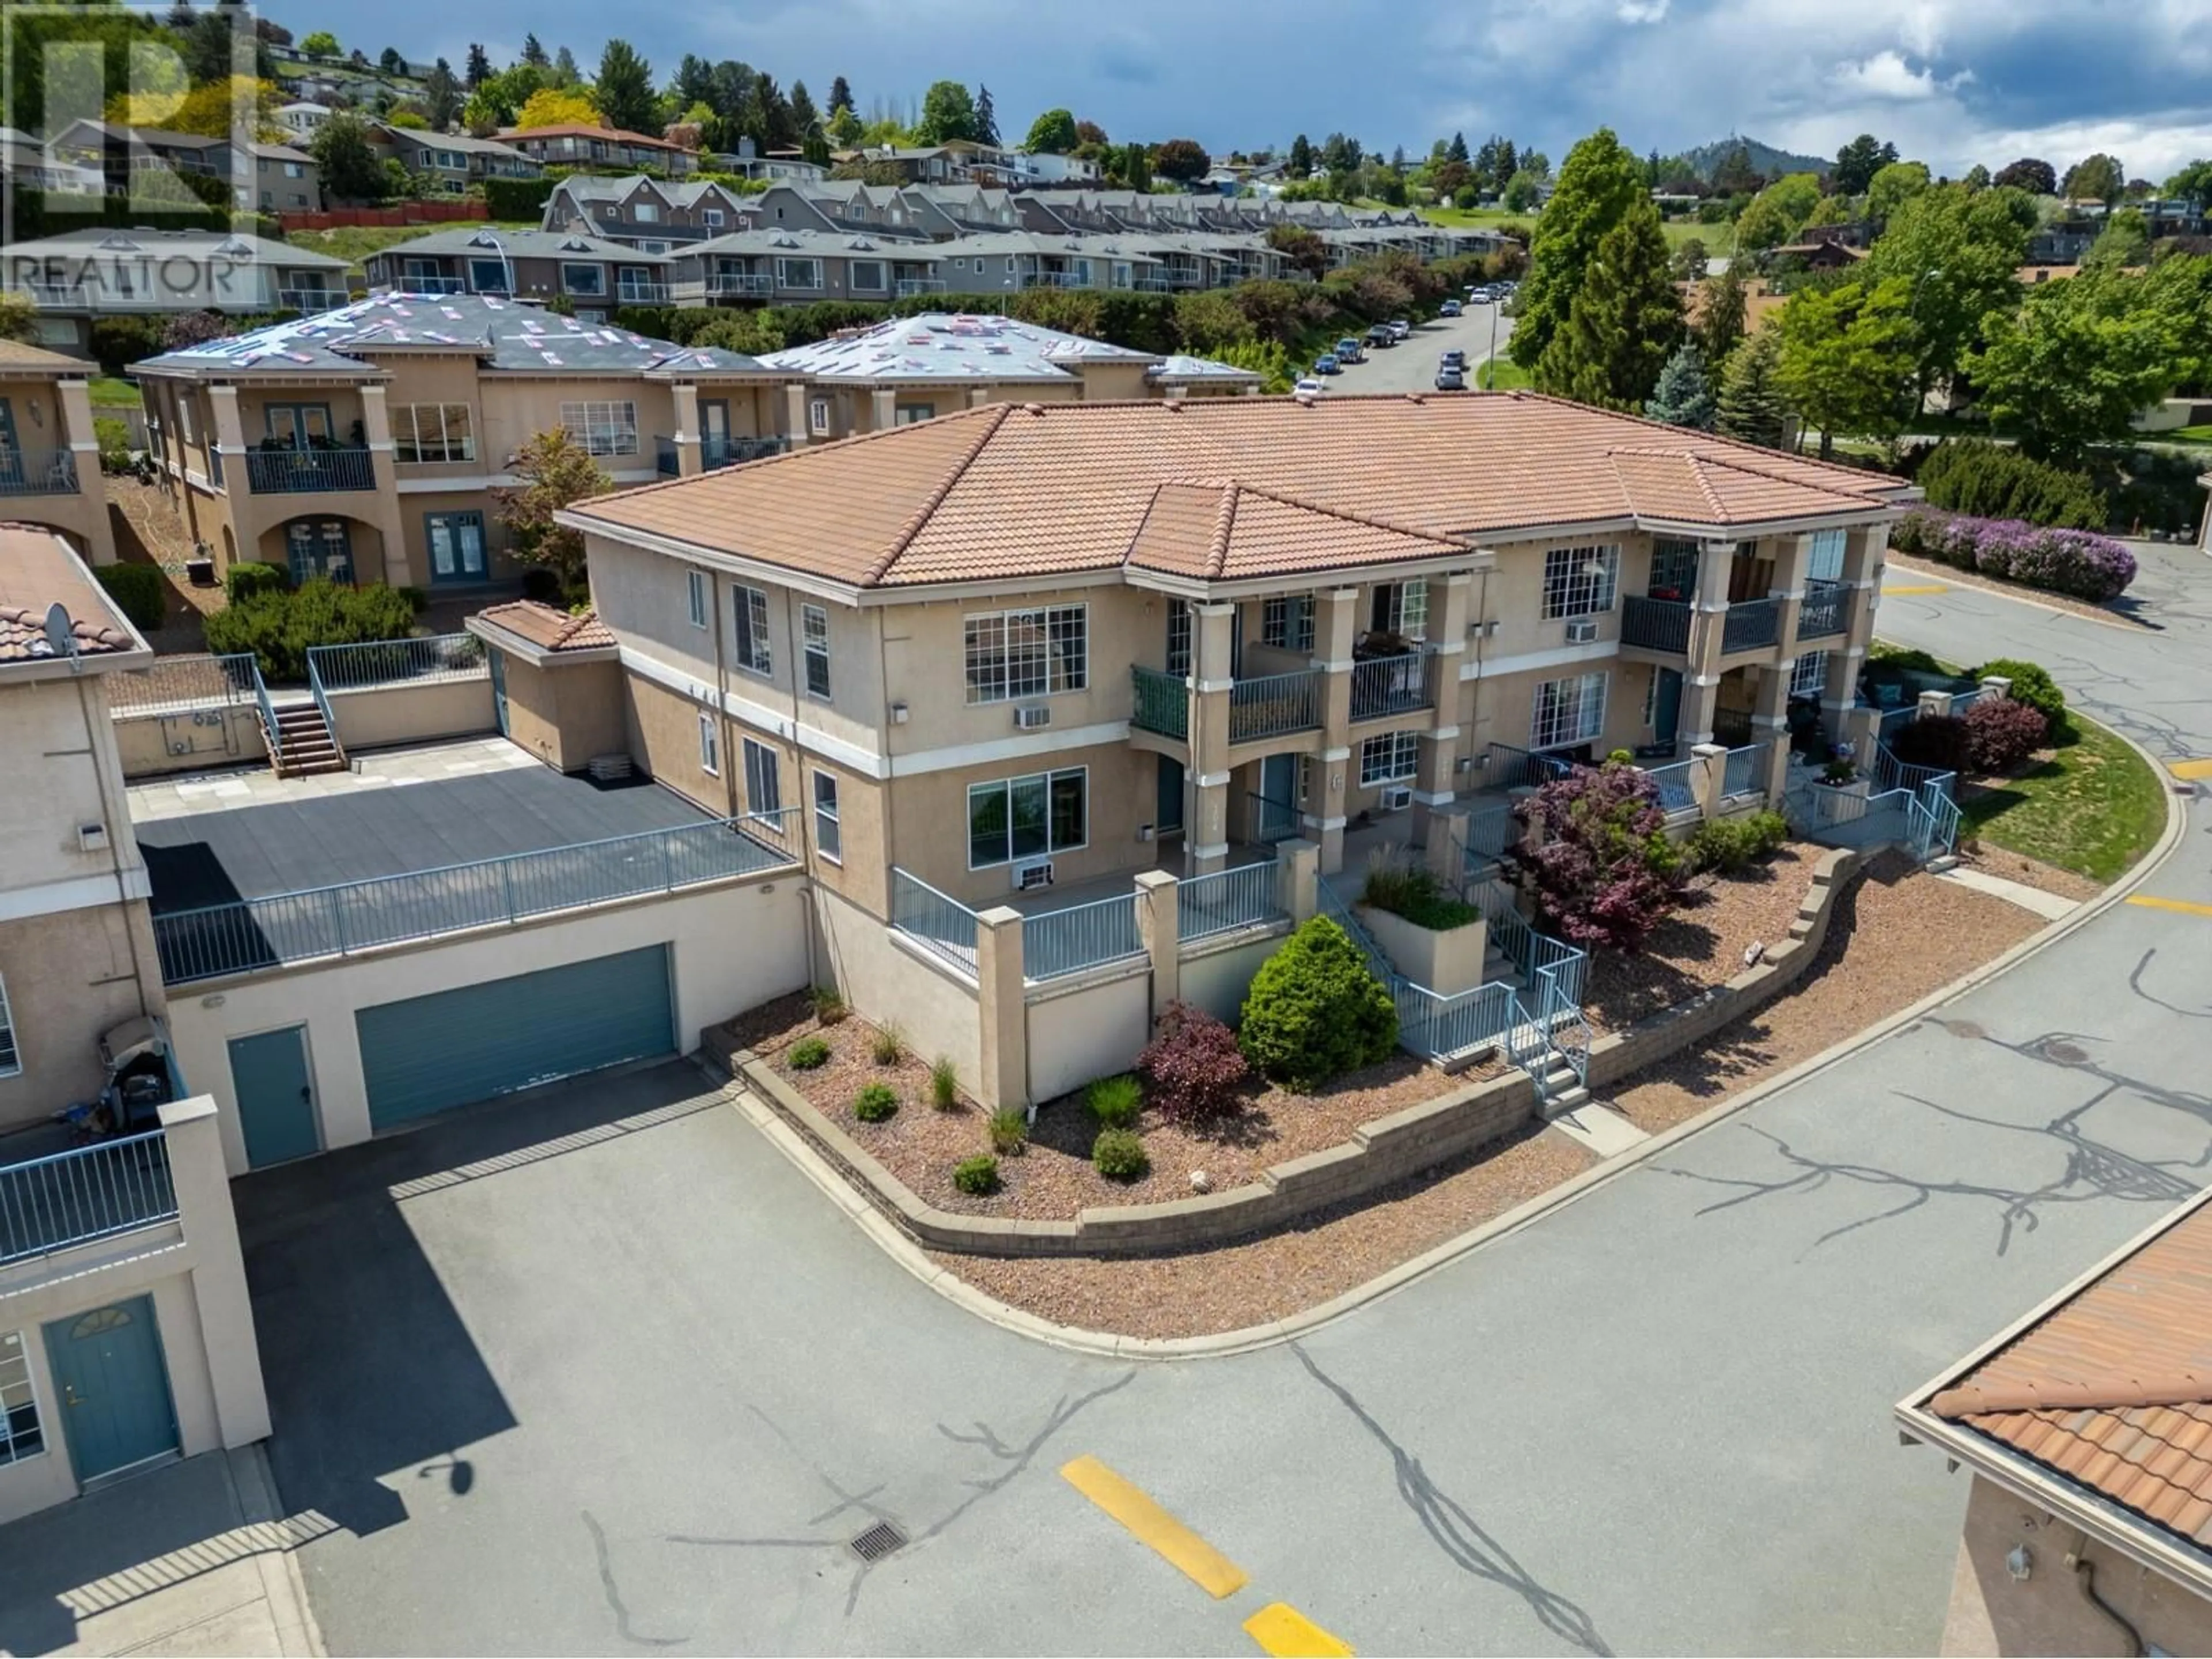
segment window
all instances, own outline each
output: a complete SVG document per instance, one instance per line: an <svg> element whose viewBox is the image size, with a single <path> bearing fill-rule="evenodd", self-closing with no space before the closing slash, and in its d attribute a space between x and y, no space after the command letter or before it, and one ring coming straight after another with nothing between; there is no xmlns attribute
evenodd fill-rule
<svg viewBox="0 0 2212 1659"><path fill-rule="evenodd" d="M839 817L838 781L833 775L817 769L812 775L812 795L817 848L821 856L833 862L842 862L842 832Z"/></svg>
<svg viewBox="0 0 2212 1659"><path fill-rule="evenodd" d="M1811 580L1839 581L1843 576L1847 532L1838 528L1814 532L1805 575Z"/></svg>
<svg viewBox="0 0 2212 1659"><path fill-rule="evenodd" d="M1311 651L1314 641L1314 601L1310 593L1268 598L1262 602L1262 643L1269 647L1299 651Z"/></svg>
<svg viewBox="0 0 2212 1659"><path fill-rule="evenodd" d="M0 1464L7 1464L38 1455L44 1450L42 1431L29 1369L27 1347L21 1332L0 1332Z"/></svg>
<svg viewBox="0 0 2212 1659"><path fill-rule="evenodd" d="M471 406L465 404L398 404L390 411L395 460L404 463L449 463L475 460Z"/></svg>
<svg viewBox="0 0 2212 1659"><path fill-rule="evenodd" d="M284 176L292 179L301 179L306 176L303 164L298 162L288 161L284 165Z"/></svg>
<svg viewBox="0 0 2212 1659"><path fill-rule="evenodd" d="M781 811L778 759L775 751L749 738L742 740L747 811L757 816L775 815Z"/></svg>
<svg viewBox="0 0 2212 1659"><path fill-rule="evenodd" d="M967 702L974 705L1084 690L1087 685L1087 606L1073 605L972 616L964 618Z"/></svg>
<svg viewBox="0 0 2212 1659"><path fill-rule="evenodd" d="M776 260L778 285L793 289L814 290L822 288L821 261L817 258L780 258Z"/></svg>
<svg viewBox="0 0 2212 1659"><path fill-rule="evenodd" d="M1601 672L1538 684L1536 687L1529 747L1535 751L1593 742L1601 734L1604 723L1607 676Z"/></svg>
<svg viewBox="0 0 2212 1659"><path fill-rule="evenodd" d="M725 216L722 210L714 208L707 208L702 210L702 219L705 225L710 228L719 228L724 224Z"/></svg>
<svg viewBox="0 0 2212 1659"><path fill-rule="evenodd" d="M827 702L831 696L829 626L825 608L808 603L801 606L801 617L805 688L809 696Z"/></svg>
<svg viewBox="0 0 2212 1659"><path fill-rule="evenodd" d="M1687 600L1693 596L1698 577L1699 550L1696 542L1670 538L1656 538L1647 591L1648 597L1674 600Z"/></svg>
<svg viewBox="0 0 2212 1659"><path fill-rule="evenodd" d="M818 398L811 400L809 409L809 433L817 435L826 435L831 431L830 403L829 399Z"/></svg>
<svg viewBox="0 0 2212 1659"><path fill-rule="evenodd" d="M483 513L472 509L429 514L425 516L426 536L434 580L441 581L483 580L487 570L485 528Z"/></svg>
<svg viewBox="0 0 2212 1659"><path fill-rule="evenodd" d="M886 291L887 285L884 263L879 260L854 260L848 264L849 285L854 292L879 293Z"/></svg>
<svg viewBox="0 0 2212 1659"><path fill-rule="evenodd" d="M772 672L772 659L769 637L767 598L763 591L740 584L732 588L734 644L738 665L748 672L765 676Z"/></svg>
<svg viewBox="0 0 2212 1659"><path fill-rule="evenodd" d="M1075 769L971 786L969 791L969 868L979 869L1082 848L1087 841L1087 769Z"/></svg>
<svg viewBox="0 0 2212 1659"><path fill-rule="evenodd" d="M13 1028L11 1014L6 994L4 981L0 981L0 1076L17 1075L21 1070L20 1054Z"/></svg>
<svg viewBox="0 0 2212 1659"><path fill-rule="evenodd" d="M563 403L560 406L562 423L572 439L583 446L592 455L635 454L640 447L635 404L626 400Z"/></svg>
<svg viewBox="0 0 2212 1659"><path fill-rule="evenodd" d="M1166 658L1166 672L1172 675L1188 676L1192 671L1192 613L1188 601L1179 599L1170 599L1168 603Z"/></svg>
<svg viewBox="0 0 2212 1659"><path fill-rule="evenodd" d="M560 268L564 291L571 295L603 298L605 292L605 267L598 264L564 262Z"/></svg>
<svg viewBox="0 0 2212 1659"><path fill-rule="evenodd" d="M479 294L507 295L511 289L511 276L507 263L502 258L471 258L468 263L471 290Z"/></svg>
<svg viewBox="0 0 2212 1659"><path fill-rule="evenodd" d="M1425 641L1428 602L1427 581L1422 578L1399 583L1380 584L1372 590L1371 629L1376 632L1400 635L1411 641Z"/></svg>
<svg viewBox="0 0 2212 1659"><path fill-rule="evenodd" d="M1416 733L1409 731L1381 735L1366 739L1362 745L1360 757L1360 785L1364 787L1410 779L1417 775L1419 743Z"/></svg>
<svg viewBox="0 0 2212 1659"><path fill-rule="evenodd" d="M904 404L897 406L895 411L896 422L899 424L909 424L933 419L935 414L933 404Z"/></svg>
<svg viewBox="0 0 2212 1659"><path fill-rule="evenodd" d="M1618 583L1619 549L1615 546L1553 549L1546 554L1543 617L1547 620L1600 615L1612 611Z"/></svg>
<svg viewBox="0 0 2212 1659"><path fill-rule="evenodd" d="M709 775L719 775L719 726L717 715L702 710L697 716L698 723L701 769Z"/></svg>
<svg viewBox="0 0 2212 1659"><path fill-rule="evenodd" d="M693 626L702 629L708 625L710 619L710 599L709 579L705 572L697 570L687 571L688 605L690 621Z"/></svg>
<svg viewBox="0 0 2212 1659"><path fill-rule="evenodd" d="M1802 654L1796 659L1793 667L1789 695L1793 697L1816 697L1825 687L1827 665L1827 653L1816 651Z"/></svg>

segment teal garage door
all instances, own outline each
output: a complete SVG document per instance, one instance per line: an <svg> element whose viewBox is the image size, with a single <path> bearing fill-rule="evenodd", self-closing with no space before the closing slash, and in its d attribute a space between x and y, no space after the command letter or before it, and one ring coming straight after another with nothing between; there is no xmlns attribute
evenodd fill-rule
<svg viewBox="0 0 2212 1659"><path fill-rule="evenodd" d="M359 1010L356 1017L371 1124L379 1130L464 1104L631 1060L666 1054L676 1046L666 950L655 946Z"/></svg>

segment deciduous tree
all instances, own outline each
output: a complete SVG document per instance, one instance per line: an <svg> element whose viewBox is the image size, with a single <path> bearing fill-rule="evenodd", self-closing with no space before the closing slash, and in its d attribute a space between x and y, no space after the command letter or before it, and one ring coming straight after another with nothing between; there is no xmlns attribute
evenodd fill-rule
<svg viewBox="0 0 2212 1659"><path fill-rule="evenodd" d="M367 125L350 112L340 111L327 118L309 141L308 148L319 167L321 186L325 194L343 200L370 204L384 199L389 183L383 161L369 145Z"/></svg>
<svg viewBox="0 0 2212 1659"><path fill-rule="evenodd" d="M1024 142L1024 148L1032 154L1065 155L1074 149L1078 142L1075 120L1071 112L1064 107L1042 112L1033 122Z"/></svg>
<svg viewBox="0 0 2212 1659"><path fill-rule="evenodd" d="M2126 186L2125 170L2118 158L2100 151L2089 155L2069 169L2063 184L2063 195L2070 201L2098 201L2109 205L2121 199Z"/></svg>
<svg viewBox="0 0 2212 1659"><path fill-rule="evenodd" d="M976 137L975 105L967 88L956 81L940 80L933 83L925 94L915 137L924 145L934 145L957 139L972 140Z"/></svg>
<svg viewBox="0 0 2212 1659"><path fill-rule="evenodd" d="M1978 342L1984 318L2018 303L2017 267L2024 260L2035 216L2032 200L2014 189L1973 191L1955 185L1932 188L1904 204L1870 248L1863 274L1875 280L1901 279L1911 287L1910 314L1917 331L1917 406L1923 406L1928 392L1954 380L1965 358Z"/></svg>
<svg viewBox="0 0 2212 1659"><path fill-rule="evenodd" d="M2051 196L2057 193L2057 177L2051 163L2032 157L2023 157L2008 163L1996 173L1991 181L1996 186L2016 188L2033 196Z"/></svg>
<svg viewBox="0 0 2212 1659"><path fill-rule="evenodd" d="M591 95L580 90L566 90L544 88L532 93L515 112L513 125L522 129L567 125L596 127L605 125L601 111Z"/></svg>
<svg viewBox="0 0 2212 1659"><path fill-rule="evenodd" d="M309 33L300 42L300 50L309 57L322 59L336 58L341 55L342 50L339 40L331 31L319 30Z"/></svg>
<svg viewBox="0 0 2212 1659"><path fill-rule="evenodd" d="M1931 186L1929 167L1918 161L1893 161L1881 167L1872 178L1867 191L1867 215L1878 223L1886 224L1905 204Z"/></svg>
<svg viewBox="0 0 2212 1659"><path fill-rule="evenodd" d="M1152 169L1161 176L1188 185L1204 175L1211 166L1210 157L1204 147L1190 137L1170 138L1161 144L1152 160Z"/></svg>
<svg viewBox="0 0 2212 1659"><path fill-rule="evenodd" d="M1822 200L1817 177L1810 173L1787 174L1759 191L1739 219L1736 229L1736 247L1743 252L1761 252L1791 242L1803 228Z"/></svg>
<svg viewBox="0 0 2212 1659"><path fill-rule="evenodd" d="M1828 457L1838 434L1868 436L1888 445L1903 428L1915 386L1916 345L1911 317L1911 286L1900 279L1800 289L1782 310L1780 369L1783 388L1799 414L1820 430L1820 453Z"/></svg>
<svg viewBox="0 0 2212 1659"><path fill-rule="evenodd" d="M546 566L559 576L564 587L580 587L586 575L585 543L580 533L555 522L555 514L575 502L609 491L614 483L586 449L557 427L529 439L517 453L507 469L525 481L520 486L494 489L497 515L514 538L515 548L525 562Z"/></svg>
<svg viewBox="0 0 2212 1659"><path fill-rule="evenodd" d="M2169 328L2148 277L2088 268L2069 280L2030 287L2016 313L1993 314L1984 324L1985 345L1971 366L1984 408L1993 419L2017 433L2022 450L2044 459L2073 460L2090 445L2124 438L2136 413L2164 395L2174 381L2178 365Z"/></svg>
<svg viewBox="0 0 2212 1659"><path fill-rule="evenodd" d="M1666 815L1650 775L1623 758L1596 767L1577 767L1566 777L1553 780L1515 808L1516 816L1536 831L1537 850L1522 855L1522 869L1534 892L1540 919L1546 927L1587 948L1626 952L1639 949L1678 905L1688 875L1686 860L1666 835Z"/></svg>

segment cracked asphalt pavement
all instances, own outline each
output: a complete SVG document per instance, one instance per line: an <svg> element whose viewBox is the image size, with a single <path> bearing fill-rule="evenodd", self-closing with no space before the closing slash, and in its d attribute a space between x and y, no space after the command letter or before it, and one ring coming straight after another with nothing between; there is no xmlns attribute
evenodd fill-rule
<svg viewBox="0 0 2212 1659"><path fill-rule="evenodd" d="M1889 1405L2212 1178L2211 919L2123 904L1931 1017L1677 1144L1575 1202L1298 1342L1230 1359L1133 1365L1066 1353L972 1320L884 1256L684 1066L592 1080L239 1183L242 1221L277 1424L271 1458L287 1504L339 1523L299 1557L331 1651L1250 1652L1240 1620L1280 1600L1365 1652L1932 1652L1940 1632L1966 1483L1893 1434ZM1972 589L1886 600L1881 633L1966 661L2002 653L2043 661L2076 701L2164 760L2212 754L2212 627L2197 555L2149 550L2140 628L2051 615ZM1085 1502L1056 1472L1080 1454L1102 1458L1249 1573L1249 1586L1219 1605ZM2212 904L2212 818L2197 800L2184 842L2145 890ZM881 1520L910 1541L870 1565L846 1540Z"/></svg>

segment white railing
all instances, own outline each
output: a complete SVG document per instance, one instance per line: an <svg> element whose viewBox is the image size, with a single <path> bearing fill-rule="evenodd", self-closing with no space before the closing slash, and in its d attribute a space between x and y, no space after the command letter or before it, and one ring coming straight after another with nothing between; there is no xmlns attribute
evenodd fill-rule
<svg viewBox="0 0 2212 1659"><path fill-rule="evenodd" d="M1185 878L1178 885L1178 940L1186 943L1245 927L1273 923L1285 915L1277 906L1278 865L1268 861Z"/></svg>
<svg viewBox="0 0 2212 1659"><path fill-rule="evenodd" d="M1042 981L1145 954L1135 912L1134 892L1024 916L1023 926L1024 975L1030 981Z"/></svg>
<svg viewBox="0 0 2212 1659"><path fill-rule="evenodd" d="M976 912L895 866L892 871L892 924L901 933L970 975L977 965Z"/></svg>

